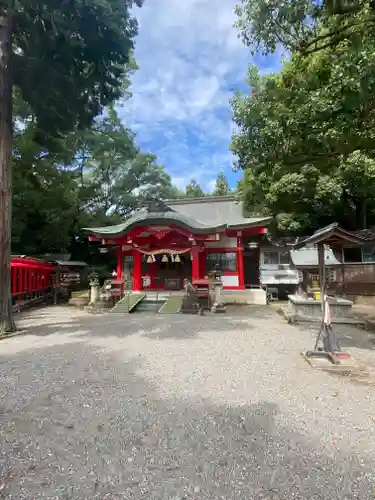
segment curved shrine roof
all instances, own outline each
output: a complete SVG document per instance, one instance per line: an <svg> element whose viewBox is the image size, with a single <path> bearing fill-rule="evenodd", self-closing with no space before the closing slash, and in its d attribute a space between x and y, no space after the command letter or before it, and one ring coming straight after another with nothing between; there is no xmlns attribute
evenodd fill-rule
<svg viewBox="0 0 375 500"><path fill-rule="evenodd" d="M103 227L85 228L83 230L99 236L119 236L127 233L134 227L150 224L158 225L173 224L184 226L195 233L201 234L220 231L230 228L249 227L268 224L272 221L270 217L259 217L251 218L242 216L242 205L235 202L233 196L225 196L221 197L209 197L194 199L168 200L164 202L158 201L151 202L145 207L137 211L128 219L121 224Z"/></svg>

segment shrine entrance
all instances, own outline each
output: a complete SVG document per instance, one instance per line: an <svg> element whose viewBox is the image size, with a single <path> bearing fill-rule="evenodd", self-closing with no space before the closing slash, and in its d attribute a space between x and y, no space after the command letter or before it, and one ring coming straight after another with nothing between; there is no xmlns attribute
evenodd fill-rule
<svg viewBox="0 0 375 500"><path fill-rule="evenodd" d="M170 254L166 253L157 255L150 256L144 255L142 265L143 288L158 290L162 289L167 290L179 290L183 288L183 281L186 277L190 282L192 278L192 270L191 253L187 252L183 254Z"/></svg>
<svg viewBox="0 0 375 500"><path fill-rule="evenodd" d="M218 268L222 273L222 282L225 289L232 290L245 290L244 267L243 253L244 249L243 238L258 237L266 232L265 226L271 222L270 217L252 219L244 216L240 206L233 197L224 196L191 200L171 200L167 201L151 200L138 210L122 223L113 226L83 229L90 234L89 241L100 241L102 245L112 245L116 247L117 256L116 281L123 288L137 292L148 290L182 290L185 278L193 284L207 279L207 271Z"/></svg>

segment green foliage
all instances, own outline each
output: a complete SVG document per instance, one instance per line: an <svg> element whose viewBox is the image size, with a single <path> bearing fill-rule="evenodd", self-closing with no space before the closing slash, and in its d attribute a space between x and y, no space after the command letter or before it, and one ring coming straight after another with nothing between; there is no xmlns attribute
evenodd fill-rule
<svg viewBox="0 0 375 500"><path fill-rule="evenodd" d="M328 47L333 48L343 41L361 37L374 27L375 21L375 2L371 0L325 0L321 1L311 0L244 0L235 8L238 19L236 25L245 44L252 48L253 52L260 49L265 53L274 52L281 46L294 53L305 55L322 50Z"/></svg>
<svg viewBox="0 0 375 500"><path fill-rule="evenodd" d="M205 195L203 191L195 179L191 179L189 183L187 185L185 191L185 196L190 198L201 197Z"/></svg>
<svg viewBox="0 0 375 500"><path fill-rule="evenodd" d="M217 176L213 193L211 193L215 196L219 196L226 195L230 194L231 191L229 186L228 181L224 173L225 172L220 172Z"/></svg>
<svg viewBox="0 0 375 500"><path fill-rule="evenodd" d="M156 157L148 153L142 153L136 145L134 134L121 123L114 109L110 108L107 114L99 118L91 128L74 132L54 143L56 149L46 150L34 141L33 124L16 129L13 154L14 172L13 220L12 229L12 253L29 254L39 254L69 250L74 242L74 235L82 228L90 225L97 226L119 222L142 202L148 199L173 197L175 190L167 173L156 161Z"/></svg>
<svg viewBox="0 0 375 500"><path fill-rule="evenodd" d="M47 137L53 137L58 133L69 131L77 125L86 126L90 124L92 119L100 113L104 107L120 97L123 92L123 84L131 54L134 38L137 32L137 24L130 14L132 0L93 0L89 2L85 0L66 1L46 0L16 0L11 19L12 25L13 52L12 79L24 102L29 105L35 119L36 126L34 131L38 140L44 142Z"/></svg>
<svg viewBox="0 0 375 500"><path fill-rule="evenodd" d="M367 2L358 2L355 12L334 13L331 8L338 8L326 2L320 7L314 2L307 1L287 2L269 2L257 1L243 2L242 19L242 30L247 29L247 42L255 49L261 44L269 50L276 49L276 40L293 50L281 73L260 77L254 66L249 69L248 82L252 89L251 95L243 96L236 94L232 102L233 114L237 129L232 139L232 150L238 158L237 166L246 172L239 190L249 206L258 206L275 215L280 230L304 233L335 220L351 230L375 223L373 195L375 187L373 176L375 145L374 127L375 79L374 31L369 29L360 31L360 26L346 31L344 37L331 44L326 36L329 23L335 23L338 16L345 16L345 23L374 15ZM276 38L275 31L280 25L301 38L293 44L285 38ZM302 50L301 46L307 47L313 35L328 46L309 44L315 50ZM261 23L261 14L265 15L265 8L273 10L268 22ZM314 9L318 9L313 22L310 17Z"/></svg>
<svg viewBox="0 0 375 500"><path fill-rule="evenodd" d="M18 120L16 123L13 142L13 169L12 252L22 254L34 254L65 250L70 239L72 222L76 200L76 184L71 175L59 166L71 159L70 152L61 147L48 150L35 142L35 124L28 117L29 107L15 95L15 110L20 118L27 119L23 123Z"/></svg>
<svg viewBox="0 0 375 500"><path fill-rule="evenodd" d="M185 191L180 189L177 187L173 185L169 188L169 193L167 197L165 198L170 199L178 199L186 197L186 195Z"/></svg>
<svg viewBox="0 0 375 500"><path fill-rule="evenodd" d="M92 129L77 135L73 167L79 186L79 199L81 203L80 210L98 223L105 224L118 221L127 216L143 201L156 198L168 198L172 190L171 179L160 165L156 164L156 157L151 154L142 153L134 142L134 134L123 126L112 107L107 116L97 121Z"/></svg>

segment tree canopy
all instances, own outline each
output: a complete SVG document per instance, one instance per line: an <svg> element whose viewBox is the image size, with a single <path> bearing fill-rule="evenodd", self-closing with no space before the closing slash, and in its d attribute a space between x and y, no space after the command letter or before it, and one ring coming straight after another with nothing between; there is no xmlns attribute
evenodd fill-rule
<svg viewBox="0 0 375 500"><path fill-rule="evenodd" d="M265 53L274 52L281 46L291 52L306 55L328 48L334 48L342 41L360 37L373 28L375 21L375 0L369 0L243 0L236 8L238 19L236 24L242 39L253 51L261 50Z"/></svg>
<svg viewBox="0 0 375 500"><path fill-rule="evenodd" d="M37 184L36 202L45 185L58 185L65 176L60 172L51 172L43 185L39 171L46 166L45 158L56 147L62 135L77 128L89 127L96 116L108 105L123 95L128 70L132 55L133 41L137 31L136 21L131 15L132 0L77 0L73 1L37 0L17 0L12 2L2 2L0 13L0 332L12 330L14 326L11 316L10 283L10 269L9 265L12 194L12 157L18 156L17 160L22 161L19 151L13 152L13 100L18 96L27 114L26 127L28 134L32 134L32 149L36 152L36 144L41 145L40 157L34 157L33 172L24 179L24 188ZM67 200L62 188L60 193L62 205Z"/></svg>
<svg viewBox="0 0 375 500"><path fill-rule="evenodd" d="M12 252L32 255L69 250L75 235L83 227L91 225L103 225L120 222L147 199L159 198L163 199L173 197L175 190L170 178L162 166L158 164L154 155L142 152L136 144L134 133L123 125L113 108L109 108L108 112L97 120L92 127L70 133L60 143L60 150L53 153L45 151L33 139L33 134L23 127L16 132L14 154L14 186L12 248Z"/></svg>
<svg viewBox="0 0 375 500"><path fill-rule="evenodd" d="M81 0L58 2L51 0L18 0L13 11L3 12L9 26L13 46L12 63L12 75L13 85L18 89L23 100L30 106L37 125L38 138L43 139L45 135L50 136L57 132L70 130L77 125L87 126L93 118L99 114L104 107L120 97L123 91L123 84L137 29L136 20L130 15L131 0L95 0L88 2Z"/></svg>
<svg viewBox="0 0 375 500"><path fill-rule="evenodd" d="M215 185L215 186L212 194L215 196L219 196L226 195L230 194L231 191L229 185L228 180L223 171L220 171L216 178Z"/></svg>
<svg viewBox="0 0 375 500"><path fill-rule="evenodd" d="M254 204L275 215L282 231L305 232L335 220L351 230L375 222L373 195L375 187L373 177L375 144L374 133L375 58L373 49L375 38L373 30L347 30L344 38L317 50L303 51L299 44L292 46L288 40L280 39L292 51L281 72L261 77L255 67L249 67L248 80L251 91L247 96L236 94L232 102L234 120L237 127L232 139L232 150L237 157L237 166L246 171L240 190L249 204ZM289 29L310 36L324 36L328 23L334 22L335 16L344 16L348 23L374 13L367 2L358 2L359 11L329 14L329 1L316 8L316 2L278 2L280 13L276 8L276 3L257 1L243 2L242 13L247 12L248 24L242 24L242 34L248 29L248 41L255 50L260 42L273 51L272 36L281 18L263 26L263 32L250 30L254 23L258 23L261 10L267 5L273 8L273 15L286 15L290 23ZM302 8L301 20L306 23L306 16L313 15L306 7L319 10L312 24L315 31L310 33L310 23L306 29L291 23L290 10ZM271 41L267 42L267 32Z"/></svg>
<svg viewBox="0 0 375 500"><path fill-rule="evenodd" d="M185 192L185 196L190 198L201 197L205 195L205 194L195 179L191 179L189 183L186 185Z"/></svg>

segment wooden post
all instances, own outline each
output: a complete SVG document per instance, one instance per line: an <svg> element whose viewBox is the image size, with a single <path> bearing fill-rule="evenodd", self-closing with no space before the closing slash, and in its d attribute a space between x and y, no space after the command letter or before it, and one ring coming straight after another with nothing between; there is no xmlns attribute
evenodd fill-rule
<svg viewBox="0 0 375 500"><path fill-rule="evenodd" d="M156 277L156 271L157 267L156 262L153 262L149 264L149 274L151 281L151 288L158 288L157 280L155 279Z"/></svg>
<svg viewBox="0 0 375 500"><path fill-rule="evenodd" d="M119 245L117 248L117 266L116 270L117 274L117 280L122 280L123 278L123 262L122 245Z"/></svg>
<svg viewBox="0 0 375 500"><path fill-rule="evenodd" d="M18 310L20 310L20 305L22 296L21 294L23 291L23 281L24 267L19 266L18 285Z"/></svg>
<svg viewBox="0 0 375 500"><path fill-rule="evenodd" d="M122 283L123 279L123 262L122 245L120 244L117 248L116 255L117 253L117 266L116 270L117 276L117 280L121 281ZM120 291L122 297L124 294L124 284L123 282L120 286Z"/></svg>
<svg viewBox="0 0 375 500"><path fill-rule="evenodd" d="M341 247L341 260L342 264L341 269L342 274L341 278L342 284L342 290L344 296L345 294L345 272L344 255L344 249L345 248Z"/></svg>
<svg viewBox="0 0 375 500"><path fill-rule="evenodd" d="M243 247L242 236L238 236L237 239L237 265L239 284L239 288L241 289L245 289L244 269L243 254Z"/></svg>
<svg viewBox="0 0 375 500"><path fill-rule="evenodd" d="M133 290L136 291L141 291L142 289L142 282L141 284L142 279L141 275L142 273L142 255L140 251L134 250L133 256L134 255L133 286Z"/></svg>
<svg viewBox="0 0 375 500"><path fill-rule="evenodd" d="M197 280L200 278L199 264L199 247L194 245L191 251L192 261L192 281Z"/></svg>
<svg viewBox="0 0 375 500"><path fill-rule="evenodd" d="M56 305L58 301L58 295L60 284L61 275L60 272L60 265L57 265L56 270L56 272L54 276L54 299L54 304Z"/></svg>
<svg viewBox="0 0 375 500"><path fill-rule="evenodd" d="M324 314L324 296L326 288L325 278L326 274L325 263L325 253L324 244L320 243L318 245L318 254L319 272L320 286L321 302L321 306L322 314Z"/></svg>

